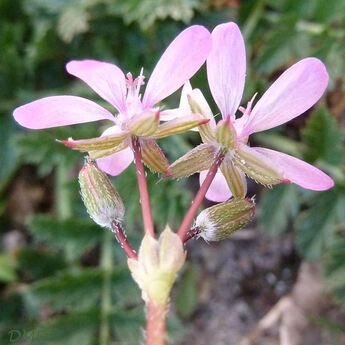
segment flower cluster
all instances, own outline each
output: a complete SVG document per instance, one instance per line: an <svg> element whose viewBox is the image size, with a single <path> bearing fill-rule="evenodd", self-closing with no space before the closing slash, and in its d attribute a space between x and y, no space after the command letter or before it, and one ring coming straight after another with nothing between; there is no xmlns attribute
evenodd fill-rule
<svg viewBox="0 0 345 345"><path fill-rule="evenodd" d="M61 141L67 146L88 153L88 160L79 175L82 196L91 217L99 224L112 230L129 258L128 264L134 279L142 290L145 302L154 301L159 304L167 304L171 287L185 259L183 243L194 236L199 236L208 241L216 241L224 239L250 221L254 214L254 201L246 198L247 191L246 176L264 185L270 186L281 183L294 183L304 188L320 191L331 188L334 184L332 179L314 166L286 154L269 149L249 146L249 135L281 125L302 114L319 100L328 85L328 75L324 64L316 58L308 57L294 64L280 76L254 105L255 95L245 108L240 106L246 76L246 57L244 41L238 26L231 22L216 26L211 35L203 26L191 26L178 35L165 51L151 74L143 95L140 88L146 83L142 68L137 79L130 73L125 74L114 64L92 60L70 61L66 67L68 73L82 80L117 110L115 115L90 100L74 96L57 96L40 99L15 109L14 118L22 126L33 129L40 129L101 120L111 121L112 125L98 138ZM199 173L201 186L176 235L167 227L158 241L154 239L154 230L143 162L151 169L168 177L179 178ZM121 228L125 210L121 198L112 186L105 173L116 176L126 169L134 159L136 166L145 233L138 256L129 244ZM156 140L189 130L199 130L202 143L170 165ZM210 90L223 118L217 123L207 102L199 89L193 89L189 80L206 61L207 74ZM178 108L164 110L159 103L183 86L181 99ZM219 203L203 211L196 217L199 208L205 196L209 199Z"/></svg>

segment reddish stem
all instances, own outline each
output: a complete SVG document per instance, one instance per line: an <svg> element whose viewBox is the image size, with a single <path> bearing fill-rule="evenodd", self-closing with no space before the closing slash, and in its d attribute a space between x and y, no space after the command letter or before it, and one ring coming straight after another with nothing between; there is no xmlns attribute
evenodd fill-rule
<svg viewBox="0 0 345 345"><path fill-rule="evenodd" d="M120 225L120 224L115 221L114 220L111 224L111 226L117 240L125 252L128 258L137 259L137 255L136 253L128 241Z"/></svg>
<svg viewBox="0 0 345 345"><path fill-rule="evenodd" d="M147 312L146 335L146 345L165 345L167 340L166 325L166 314L167 312L165 304L159 304L152 301L149 301L147 305Z"/></svg>
<svg viewBox="0 0 345 345"><path fill-rule="evenodd" d="M198 227L196 227L192 229L187 232L183 240L184 244L185 243L196 236L201 233L201 229Z"/></svg>
<svg viewBox="0 0 345 345"><path fill-rule="evenodd" d="M145 233L147 233L154 237L154 227L152 217L151 208L146 178L142 157L141 148L139 140L137 137L133 136L132 139L132 150L133 150L137 176L140 195L140 199L142 211L142 215L144 224Z"/></svg>
<svg viewBox="0 0 345 345"><path fill-rule="evenodd" d="M216 174L218 169L222 162L224 158L224 154L220 151L217 155L211 167L210 168L204 181L197 193L193 201L182 222L177 232L181 240L185 243L185 238L187 233L200 206L214 178Z"/></svg>

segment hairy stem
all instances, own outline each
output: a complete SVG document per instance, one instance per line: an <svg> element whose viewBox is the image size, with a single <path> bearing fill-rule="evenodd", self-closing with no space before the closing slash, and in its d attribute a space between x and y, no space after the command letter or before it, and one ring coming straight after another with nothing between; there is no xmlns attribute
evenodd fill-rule
<svg viewBox="0 0 345 345"><path fill-rule="evenodd" d="M166 323L167 305L163 304L156 303L150 300L147 305L147 313L146 336L146 345L165 345L167 340Z"/></svg>
<svg viewBox="0 0 345 345"><path fill-rule="evenodd" d="M122 229L120 224L115 221L114 220L111 224L111 226L116 238L119 243L121 247L125 252L128 258L137 259L137 255L136 253L128 241Z"/></svg>
<svg viewBox="0 0 345 345"><path fill-rule="evenodd" d="M112 239L111 235L109 231L104 231L104 235L102 245L101 261L100 264L104 274L102 291L101 304L101 321L99 337L99 345L109 345L110 337L110 332L109 315L112 307L111 294L111 277L113 266L112 243Z"/></svg>
<svg viewBox="0 0 345 345"><path fill-rule="evenodd" d="M183 242L185 243L189 240L193 238L199 234L201 233L201 231L199 227L194 227L196 228L193 228L187 232L184 238Z"/></svg>
<svg viewBox="0 0 345 345"><path fill-rule="evenodd" d="M217 155L211 167L210 168L204 181L197 193L180 226L177 233L183 242L184 242L187 233L200 206L216 174L219 167L224 159L224 155L221 150Z"/></svg>
<svg viewBox="0 0 345 345"><path fill-rule="evenodd" d="M146 178L142 157L141 149L139 139L133 136L132 139L132 150L133 150L137 176L140 195L140 199L142 211L142 215L144 224L145 233L147 233L154 237L154 227L152 217L151 208Z"/></svg>

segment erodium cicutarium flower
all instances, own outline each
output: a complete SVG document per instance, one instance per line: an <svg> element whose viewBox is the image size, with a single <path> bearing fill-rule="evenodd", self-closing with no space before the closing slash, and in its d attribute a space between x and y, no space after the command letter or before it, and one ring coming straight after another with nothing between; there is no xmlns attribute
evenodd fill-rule
<svg viewBox="0 0 345 345"><path fill-rule="evenodd" d="M209 200L219 202L227 200L232 196L236 198L243 198L246 193L246 184L245 175L265 185L272 185L280 183L294 183L304 188L319 191L331 188L334 184L333 180L323 172L308 163L286 154L261 147L250 147L248 143L249 136L254 133L263 131L280 125L302 114L318 101L326 89L328 82L328 74L324 65L320 60L310 57L299 61L284 72L271 86L253 107L254 96L246 108L239 107L244 88L246 69L246 60L244 40L237 25L232 22L218 25L212 33L212 50L207 59L207 73L210 90L222 116L222 120L216 124L210 109L200 90L192 89L188 81L185 85L182 92L180 107L175 116L188 108L189 112L202 114L206 118L210 119L210 123L198 127L203 143L172 164L167 175L178 177L186 176L199 171L201 184L204 180L207 172L214 160L215 154L222 150L224 154L224 159L206 195ZM238 109L244 114L238 119L235 115Z"/></svg>
<svg viewBox="0 0 345 345"><path fill-rule="evenodd" d="M160 119L164 119L164 113L157 107L158 103L181 87L188 79L192 77L205 61L211 49L211 35L204 27L195 25L188 28L178 35L165 51L155 67L147 84L145 92L141 98L140 89L144 82L143 69L138 77L133 80L132 73L125 75L120 68L113 64L94 60L82 60L69 62L66 67L68 73L82 80L118 111L116 116L104 108L89 100L74 96L56 96L43 98L15 109L14 117L19 124L30 129L41 129L109 119L114 124L104 132L100 138L63 141L64 144L73 148L89 152L90 157L97 160L98 166L104 171L112 175L119 175L133 160L133 153L130 147L132 135L140 138L143 152L143 159L153 170L164 172L168 164L163 154L155 142L155 138L160 138L189 129L206 121L199 116L193 115L159 125Z"/></svg>

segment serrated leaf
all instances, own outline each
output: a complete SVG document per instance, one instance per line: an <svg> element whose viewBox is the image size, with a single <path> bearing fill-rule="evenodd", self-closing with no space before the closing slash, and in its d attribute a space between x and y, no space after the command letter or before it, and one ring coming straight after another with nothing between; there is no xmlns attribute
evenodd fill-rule
<svg viewBox="0 0 345 345"><path fill-rule="evenodd" d="M183 274L180 280L177 288L176 297L176 305L178 313L184 318L189 318L193 314L196 309L198 301L198 288L199 272L198 267L192 265L188 265Z"/></svg>
<svg viewBox="0 0 345 345"><path fill-rule="evenodd" d="M307 150L305 156L306 160L312 162L316 161L318 159L322 159L327 162L333 164L339 164L344 158L344 152L340 147L341 137L341 133L337 127L336 121L331 117L325 107L321 107L315 112L313 114L308 120L305 127L302 132L302 137L307 146Z"/></svg>
<svg viewBox="0 0 345 345"><path fill-rule="evenodd" d="M7 283L14 282L17 280L17 276L16 271L17 263L15 259L9 255L4 254L0 254L0 281L3 282Z"/></svg>
<svg viewBox="0 0 345 345"><path fill-rule="evenodd" d="M289 220L295 217L300 206L299 199L298 201L297 187L293 184L280 184L275 186L271 189L267 189L264 193L260 202L260 206L262 210L260 217L260 221L261 225L268 234L273 235L279 234L286 230L287 226Z"/></svg>
<svg viewBox="0 0 345 345"><path fill-rule="evenodd" d="M148 28L156 21L165 19L169 17L176 21L180 21L181 20L186 22L192 19L195 9L202 3L201 0L173 0L168 2L164 0L149 1L133 0L121 0L109 6L114 13L122 15L127 24L136 21L144 29Z"/></svg>
<svg viewBox="0 0 345 345"><path fill-rule="evenodd" d="M105 272L97 268L79 268L76 269L60 271L57 275L40 280L31 285L28 292L37 302L40 305L49 304L51 308L56 311L66 310L83 309L88 308L95 304L102 292L102 288ZM118 270L111 272L111 280L112 286L115 290L117 284L121 284L130 280L130 276L126 270Z"/></svg>
<svg viewBox="0 0 345 345"><path fill-rule="evenodd" d="M46 250L41 250L37 248L31 247L24 247L19 251L18 256L18 264L20 268L24 273L30 280L35 280L43 278L55 273L57 271L66 267L66 263L63 257L50 252ZM41 263L44 262L44 265Z"/></svg>
<svg viewBox="0 0 345 345"><path fill-rule="evenodd" d="M57 317L49 321L43 326L36 329L36 337L33 343L36 345L81 345L79 344L87 345L91 343L92 339L95 335L100 321L100 313L98 308L93 308L86 311L71 313L70 314Z"/></svg>
<svg viewBox="0 0 345 345"><path fill-rule="evenodd" d="M307 210L300 213L296 221L295 225L297 233L297 248L302 256L309 259L313 259L320 258L326 248L333 242L336 228L335 225L337 204L338 200L338 195L336 189L332 189L327 191L318 193L314 193L311 207Z"/></svg>
<svg viewBox="0 0 345 345"><path fill-rule="evenodd" d="M345 232L343 229L339 234L336 241L331 245L327 252L325 265L325 269L327 281L327 287L345 310Z"/></svg>
<svg viewBox="0 0 345 345"><path fill-rule="evenodd" d="M60 220L48 215L38 215L30 218L28 222L28 229L39 241L43 241L55 248L66 248L67 244L74 258L78 258L85 250L89 249L97 243L101 238L104 230L102 229L96 224L90 221L76 218L64 220Z"/></svg>

